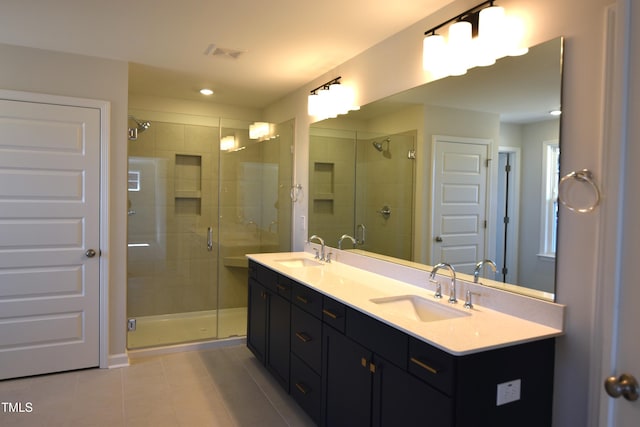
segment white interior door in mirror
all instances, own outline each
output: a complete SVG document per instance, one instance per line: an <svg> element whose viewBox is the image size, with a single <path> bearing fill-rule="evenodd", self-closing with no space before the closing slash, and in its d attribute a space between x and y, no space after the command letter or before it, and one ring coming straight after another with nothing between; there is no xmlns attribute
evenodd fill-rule
<svg viewBox="0 0 640 427"><path fill-rule="evenodd" d="M433 136L434 147L432 228L433 234L431 253L431 264L446 262L454 266L456 271L472 274L476 262L485 258L486 236L485 221L487 217L487 162L490 140L449 137L445 136Z"/></svg>

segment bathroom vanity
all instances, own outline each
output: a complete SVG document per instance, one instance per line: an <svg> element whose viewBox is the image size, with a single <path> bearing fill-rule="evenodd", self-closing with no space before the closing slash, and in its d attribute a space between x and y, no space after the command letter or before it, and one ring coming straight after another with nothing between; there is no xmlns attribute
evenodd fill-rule
<svg viewBox="0 0 640 427"><path fill-rule="evenodd" d="M249 301L247 346L319 426L503 426L550 426L551 422L555 337L562 333L561 327L547 325L500 312L477 304L471 309L463 308L464 298L455 306L433 298L433 290L407 283L338 262L327 264L318 262L308 253L249 254ZM501 296L489 295L459 284L459 295L465 289L474 291L480 301L498 300ZM563 308L554 304L551 310Z"/></svg>

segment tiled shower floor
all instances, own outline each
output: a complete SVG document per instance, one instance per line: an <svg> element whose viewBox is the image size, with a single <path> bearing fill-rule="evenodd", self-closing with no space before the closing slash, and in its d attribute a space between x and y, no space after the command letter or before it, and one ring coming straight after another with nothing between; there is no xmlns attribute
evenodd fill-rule
<svg viewBox="0 0 640 427"><path fill-rule="evenodd" d="M166 315L140 317L136 319L137 323L136 330L127 333L127 345L129 349L135 349L214 339L242 336L246 336L247 310L246 307L227 309Z"/></svg>

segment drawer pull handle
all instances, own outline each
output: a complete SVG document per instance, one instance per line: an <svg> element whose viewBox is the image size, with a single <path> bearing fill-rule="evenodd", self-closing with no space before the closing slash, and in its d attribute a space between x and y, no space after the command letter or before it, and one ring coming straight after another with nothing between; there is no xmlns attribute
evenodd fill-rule
<svg viewBox="0 0 640 427"><path fill-rule="evenodd" d="M337 320L338 316L330 311L326 309L323 309L323 313L331 318L335 320L336 318Z"/></svg>
<svg viewBox="0 0 640 427"><path fill-rule="evenodd" d="M295 386L303 395L305 395L309 392L308 391L304 384L300 383L296 383Z"/></svg>
<svg viewBox="0 0 640 427"><path fill-rule="evenodd" d="M279 284L277 286L278 291L281 291L282 292L287 290L287 287L283 285Z"/></svg>
<svg viewBox="0 0 640 427"><path fill-rule="evenodd" d="M362 357L361 359L361 363L362 367L366 368L367 367L367 363L368 363L366 359L367 358Z"/></svg>
<svg viewBox="0 0 640 427"><path fill-rule="evenodd" d="M305 304L307 304L309 303L308 299L302 296L298 295L297 294L296 299L299 301Z"/></svg>
<svg viewBox="0 0 640 427"><path fill-rule="evenodd" d="M410 361L413 363L430 372L434 374L438 374L438 371L434 368L417 359L411 356Z"/></svg>
<svg viewBox="0 0 640 427"><path fill-rule="evenodd" d="M305 333L303 332L296 332L295 334L298 339L305 343L312 341L312 338Z"/></svg>

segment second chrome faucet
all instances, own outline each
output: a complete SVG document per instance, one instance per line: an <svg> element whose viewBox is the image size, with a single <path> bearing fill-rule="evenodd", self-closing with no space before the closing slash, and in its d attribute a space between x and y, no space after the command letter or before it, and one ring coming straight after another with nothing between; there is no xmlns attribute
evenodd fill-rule
<svg viewBox="0 0 640 427"><path fill-rule="evenodd" d="M444 268L448 269L451 273L451 277L450 294L448 302L453 304L457 303L456 290L456 274L455 270L453 266L447 263L440 263L435 265L432 270L430 274L431 279L435 279L435 275L439 269ZM438 289L436 292L436 297L441 297L441 293Z"/></svg>
<svg viewBox="0 0 640 427"><path fill-rule="evenodd" d="M317 240L320 244L321 246L321 250L319 255L316 251L316 259L320 259L321 261L325 261L325 244L324 240L320 237L314 234L307 240L310 244L313 240Z"/></svg>

